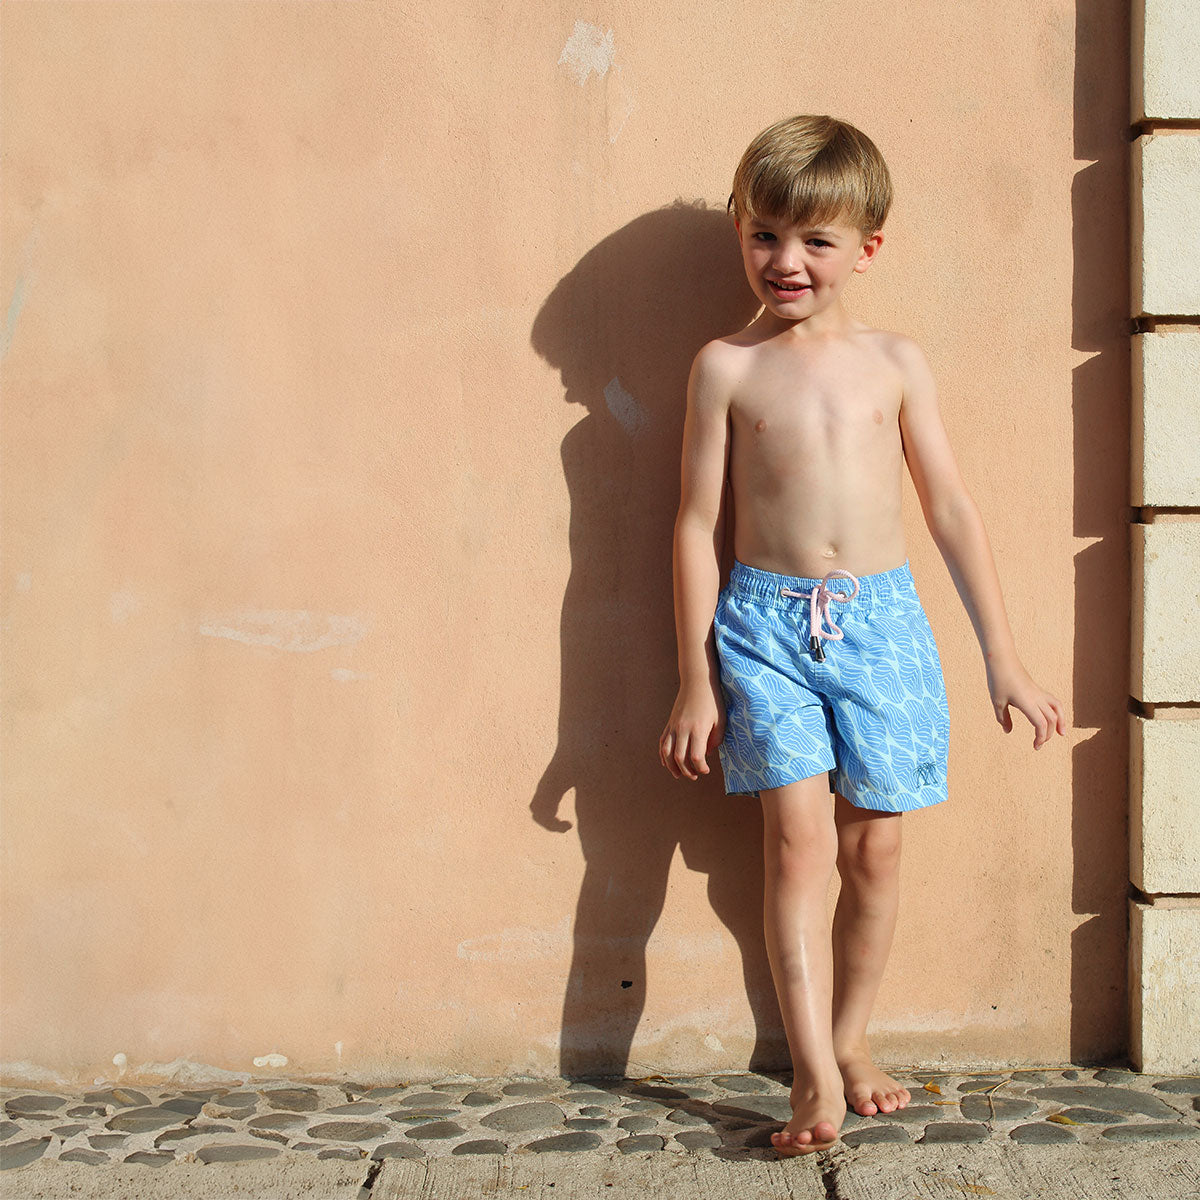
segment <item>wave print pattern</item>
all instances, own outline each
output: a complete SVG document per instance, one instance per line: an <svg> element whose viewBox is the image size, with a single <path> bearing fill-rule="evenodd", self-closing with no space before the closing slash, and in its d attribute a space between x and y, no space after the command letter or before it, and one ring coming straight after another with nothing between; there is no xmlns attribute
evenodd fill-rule
<svg viewBox="0 0 1200 1200"><path fill-rule="evenodd" d="M727 794L752 793L829 771L831 786L860 808L896 812L926 807L947 800L949 713L940 655L929 623L914 587L897 597L832 602L831 616L844 632L843 640L822 640L826 661L817 663L809 652L809 603L799 600L789 608L762 603L726 586L718 600L714 628L728 723L719 751Z"/></svg>

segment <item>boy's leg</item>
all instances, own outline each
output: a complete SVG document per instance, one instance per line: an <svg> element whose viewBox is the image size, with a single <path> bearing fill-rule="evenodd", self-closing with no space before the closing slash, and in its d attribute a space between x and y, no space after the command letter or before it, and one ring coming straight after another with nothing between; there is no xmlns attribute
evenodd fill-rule
<svg viewBox="0 0 1200 1200"><path fill-rule="evenodd" d="M838 845L837 860L841 888L833 922L833 1045L849 1104L862 1116L906 1107L911 1093L872 1064L867 1039L867 1027L892 942L898 909L902 814L875 811L853 806L839 792L834 803Z"/></svg>
<svg viewBox="0 0 1200 1200"><path fill-rule="evenodd" d="M776 1149L784 1155L809 1153L834 1142L846 1115L844 1087L834 1051L832 1017L833 976L827 893L837 856L837 835L831 810L826 771L797 783L759 791L764 814L764 921L767 951L795 1071L791 1096L793 1116L782 1131L771 1136Z"/></svg>

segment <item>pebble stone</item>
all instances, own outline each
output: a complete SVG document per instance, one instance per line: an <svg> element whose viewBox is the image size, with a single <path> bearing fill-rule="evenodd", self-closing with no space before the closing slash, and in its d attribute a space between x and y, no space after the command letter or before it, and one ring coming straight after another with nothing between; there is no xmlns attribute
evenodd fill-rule
<svg viewBox="0 0 1200 1200"><path fill-rule="evenodd" d="M500 1102L500 1097L491 1093L479 1091L472 1091L465 1096L463 1100L463 1104L471 1107L482 1107L494 1105Z"/></svg>
<svg viewBox="0 0 1200 1200"><path fill-rule="evenodd" d="M941 1121L947 1119L946 1114L953 1113L954 1109L920 1105L910 1105L889 1113L879 1113L872 1117L863 1120L923 1125L936 1121Z"/></svg>
<svg viewBox="0 0 1200 1200"><path fill-rule="evenodd" d="M64 1098L52 1095L25 1094L6 1101L4 1106L11 1116L32 1115L54 1112L64 1106L68 1101Z"/></svg>
<svg viewBox="0 0 1200 1200"><path fill-rule="evenodd" d="M727 1075L713 1077L713 1084L728 1091L743 1093L761 1093L771 1091L777 1086L773 1081L754 1075Z"/></svg>
<svg viewBox="0 0 1200 1200"><path fill-rule="evenodd" d="M199 1148L195 1153L197 1159L204 1163L244 1161L271 1158L276 1156L280 1152L278 1146L222 1144Z"/></svg>
<svg viewBox="0 0 1200 1200"><path fill-rule="evenodd" d="M175 1161L174 1155L164 1152L138 1151L125 1156L124 1162L157 1167L161 1167Z"/></svg>
<svg viewBox="0 0 1200 1200"><path fill-rule="evenodd" d="M407 1131L405 1136L417 1140L454 1138L466 1132L463 1127L452 1121L444 1120L418 1126Z"/></svg>
<svg viewBox="0 0 1200 1200"><path fill-rule="evenodd" d="M52 1139L46 1137L5 1144L0 1147L0 1170L6 1170L20 1167L41 1157Z"/></svg>
<svg viewBox="0 0 1200 1200"><path fill-rule="evenodd" d="M1183 1077L1172 1079L1160 1080L1152 1085L1155 1090L1170 1094L1200 1096L1200 1077Z"/></svg>
<svg viewBox="0 0 1200 1200"><path fill-rule="evenodd" d="M547 1137L528 1143L525 1149L535 1152L582 1151L594 1149L601 1144L601 1138L595 1132L577 1131Z"/></svg>
<svg viewBox="0 0 1200 1200"><path fill-rule="evenodd" d="M404 1108L426 1108L445 1104L447 1097L444 1092L426 1091L401 1097L395 1103Z"/></svg>
<svg viewBox="0 0 1200 1200"><path fill-rule="evenodd" d="M781 1121L786 1123L793 1117L790 1099L785 1095L770 1096L738 1097L731 1103L720 1103L712 1105L714 1112L740 1119Z"/></svg>
<svg viewBox="0 0 1200 1200"><path fill-rule="evenodd" d="M643 1133L657 1127L658 1121L652 1117L641 1115L633 1115L619 1119L617 1123L618 1127L632 1133Z"/></svg>
<svg viewBox="0 0 1200 1200"><path fill-rule="evenodd" d="M638 1134L621 1139L616 1142L617 1148L625 1154L643 1151L650 1151L663 1150L666 1141L661 1137L648 1134Z"/></svg>
<svg viewBox="0 0 1200 1200"><path fill-rule="evenodd" d="M263 1098L267 1103L268 1107L282 1109L287 1112L316 1112L321 1099L312 1088L278 1088L273 1091L263 1093Z"/></svg>
<svg viewBox="0 0 1200 1200"><path fill-rule="evenodd" d="M1118 1086L1103 1086L1086 1085L1067 1087L1046 1087L1034 1089L1030 1094L1036 1098L1056 1101L1066 1105L1077 1105L1102 1109L1112 1112L1126 1111L1153 1117L1174 1117L1178 1115L1171 1107L1156 1097Z"/></svg>
<svg viewBox="0 0 1200 1200"><path fill-rule="evenodd" d="M584 1130L591 1130L611 1127L611 1121L605 1118L585 1117L567 1118L564 1123L567 1129Z"/></svg>
<svg viewBox="0 0 1200 1200"><path fill-rule="evenodd" d="M542 1096L552 1094L558 1090L553 1084L542 1082L515 1082L502 1087L501 1092L507 1096L525 1097Z"/></svg>
<svg viewBox="0 0 1200 1200"><path fill-rule="evenodd" d="M506 1153L508 1148L505 1143L496 1140L486 1139L481 1139L461 1143L455 1146L452 1151L453 1155L474 1154L496 1154L501 1155Z"/></svg>
<svg viewBox="0 0 1200 1200"><path fill-rule="evenodd" d="M901 1125L885 1124L886 1125L870 1126L857 1128L846 1134L842 1135L841 1140L847 1145L853 1147L866 1144L900 1142L908 1143L911 1139L906 1130Z"/></svg>
<svg viewBox="0 0 1200 1200"><path fill-rule="evenodd" d="M1009 1132L1010 1139L1021 1144L1057 1144L1077 1141L1076 1135L1067 1127L1041 1122L1021 1125L1016 1127Z"/></svg>
<svg viewBox="0 0 1200 1200"><path fill-rule="evenodd" d="M996 1095L982 1095L974 1094L964 1098L960 1105L961 1114L970 1121L986 1121L990 1119L1007 1120L1022 1120L1031 1116L1037 1111L1037 1104L1030 1100L1018 1099Z"/></svg>
<svg viewBox="0 0 1200 1200"><path fill-rule="evenodd" d="M1075 1106L1065 1109L1057 1115L1068 1118L1072 1122L1078 1124L1093 1124L1110 1125L1125 1119L1121 1114L1099 1109Z"/></svg>
<svg viewBox="0 0 1200 1200"><path fill-rule="evenodd" d="M967 1144L981 1142L988 1139L989 1131L985 1125L971 1122L946 1122L928 1126L922 1138L917 1140L921 1143L942 1143Z"/></svg>
<svg viewBox="0 0 1200 1200"><path fill-rule="evenodd" d="M1121 1069L1104 1068L1094 1072L1093 1078L1104 1083L1126 1085L1136 1082L1138 1076L1132 1071Z"/></svg>
<svg viewBox="0 0 1200 1200"><path fill-rule="evenodd" d="M74 1148L65 1151L59 1155L60 1161L79 1162L95 1165L110 1162L108 1156L98 1151L81 1148Z"/></svg>
<svg viewBox="0 0 1200 1200"><path fill-rule="evenodd" d="M675 1124L686 1126L709 1126L711 1122L699 1114L684 1109L675 1109L667 1114L666 1119Z"/></svg>
<svg viewBox="0 0 1200 1200"><path fill-rule="evenodd" d="M690 1130L674 1135L676 1141L690 1151L695 1151L715 1148L721 1146L721 1137L710 1130Z"/></svg>
<svg viewBox="0 0 1200 1200"><path fill-rule="evenodd" d="M1101 1136L1116 1142L1140 1142L1176 1140L1187 1140L1200 1138L1200 1128L1164 1123L1139 1123L1117 1126L1103 1130Z"/></svg>
<svg viewBox="0 0 1200 1200"><path fill-rule="evenodd" d="M391 1131L391 1127L383 1122L357 1121L334 1121L321 1123L310 1127L307 1131L309 1137L319 1139L345 1141L364 1141L373 1140L386 1135ZM416 1131L410 1130L407 1136L414 1136ZM418 1128L429 1128L429 1126L422 1126Z"/></svg>
<svg viewBox="0 0 1200 1200"><path fill-rule="evenodd" d="M562 1123L565 1118L559 1106L546 1102L532 1102L503 1107L481 1118L479 1123L488 1128L509 1132L519 1132L529 1130L548 1128Z"/></svg>
<svg viewBox="0 0 1200 1200"><path fill-rule="evenodd" d="M375 1147L371 1155L372 1160L380 1160L388 1158L420 1158L425 1156L423 1149L418 1145L411 1143L388 1142Z"/></svg>

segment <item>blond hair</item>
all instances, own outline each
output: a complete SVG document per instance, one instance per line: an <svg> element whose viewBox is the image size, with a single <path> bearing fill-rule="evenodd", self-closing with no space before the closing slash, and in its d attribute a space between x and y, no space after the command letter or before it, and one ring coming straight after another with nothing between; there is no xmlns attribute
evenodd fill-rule
<svg viewBox="0 0 1200 1200"><path fill-rule="evenodd" d="M736 170L727 208L739 222L758 217L785 219L791 223L815 225L837 220L858 228L867 237L882 227L892 201L892 184L885 160L869 137L850 124L828 116L800 115L782 119L759 133L747 148Z"/></svg>

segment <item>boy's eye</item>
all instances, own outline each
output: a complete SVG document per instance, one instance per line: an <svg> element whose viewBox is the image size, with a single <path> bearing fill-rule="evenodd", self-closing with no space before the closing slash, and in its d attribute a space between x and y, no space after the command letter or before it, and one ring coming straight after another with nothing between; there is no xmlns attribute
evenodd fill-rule
<svg viewBox="0 0 1200 1200"><path fill-rule="evenodd" d="M754 234L755 239L761 239L766 240L773 239L774 235L768 232L761 231Z"/></svg>
<svg viewBox="0 0 1200 1200"><path fill-rule="evenodd" d="M823 239L815 238L810 240L810 244L819 247L827 247L832 244Z"/></svg>

